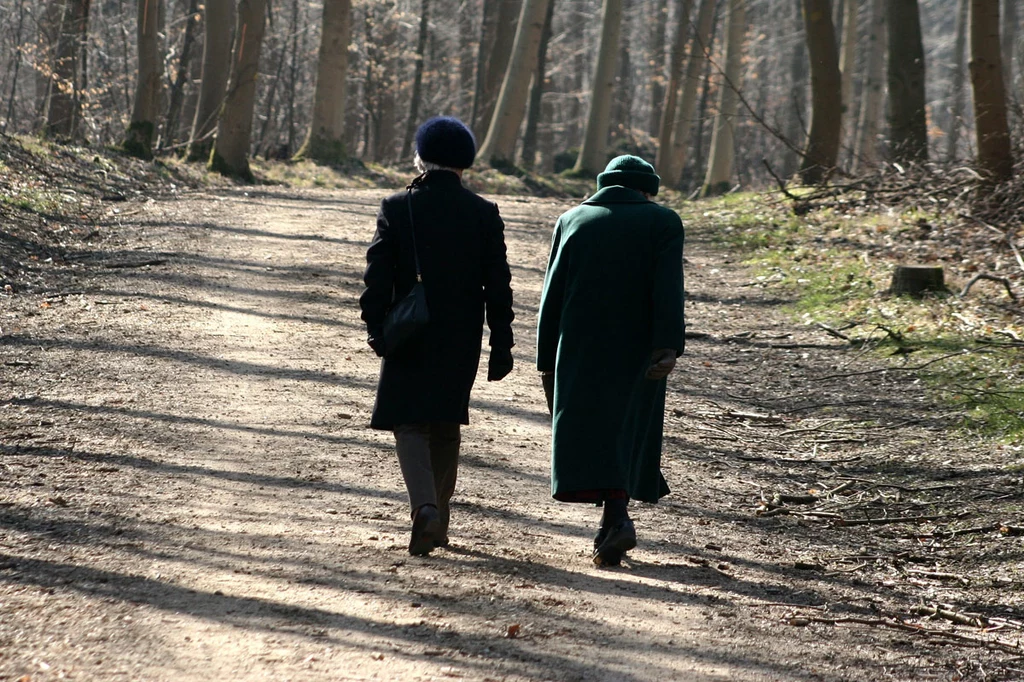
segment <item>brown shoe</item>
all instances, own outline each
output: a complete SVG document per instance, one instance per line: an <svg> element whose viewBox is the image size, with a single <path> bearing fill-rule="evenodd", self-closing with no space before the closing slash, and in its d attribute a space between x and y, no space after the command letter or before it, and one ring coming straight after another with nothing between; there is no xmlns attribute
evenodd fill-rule
<svg viewBox="0 0 1024 682"><path fill-rule="evenodd" d="M435 547L437 542L441 540L441 522L437 507L428 504L418 508L414 516L410 542L408 550L410 555L419 556L427 556Z"/></svg>

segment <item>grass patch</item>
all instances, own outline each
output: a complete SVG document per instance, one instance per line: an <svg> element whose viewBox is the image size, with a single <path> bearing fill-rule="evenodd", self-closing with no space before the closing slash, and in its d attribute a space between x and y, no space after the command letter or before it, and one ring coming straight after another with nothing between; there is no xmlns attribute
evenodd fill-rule
<svg viewBox="0 0 1024 682"><path fill-rule="evenodd" d="M823 324L846 335L852 343L901 367L920 367L914 372L944 403L961 414L963 432L1010 442L1024 442L1024 319L990 304L984 297L962 299L954 295L931 295L920 299L890 296L887 292L899 251L885 251L879 244L914 244L923 230L941 229L944 217L918 211L840 214L824 210L797 217L783 207L772 206L769 195L735 194L709 201L679 205L685 221L708 238L723 244L753 270L755 286L782 292L795 301L786 310L796 319L808 325Z"/></svg>

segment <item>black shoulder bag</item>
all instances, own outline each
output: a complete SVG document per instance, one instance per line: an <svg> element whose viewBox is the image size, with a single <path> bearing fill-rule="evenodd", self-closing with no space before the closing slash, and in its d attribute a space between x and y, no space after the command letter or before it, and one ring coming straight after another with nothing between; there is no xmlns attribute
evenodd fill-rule
<svg viewBox="0 0 1024 682"><path fill-rule="evenodd" d="M423 333L429 321L429 315L417 247L413 217L411 191L410 189L407 199L416 273L416 282L407 295L392 305L386 316L383 327L383 333L385 348L385 357L389 357L406 347Z"/></svg>

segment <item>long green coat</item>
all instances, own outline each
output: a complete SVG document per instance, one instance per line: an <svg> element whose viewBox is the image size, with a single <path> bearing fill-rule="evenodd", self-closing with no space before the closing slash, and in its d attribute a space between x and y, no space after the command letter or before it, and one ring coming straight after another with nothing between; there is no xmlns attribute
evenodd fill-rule
<svg viewBox="0 0 1024 682"><path fill-rule="evenodd" d="M666 381L645 379L653 349L672 348L680 355L684 348L683 276L682 267L684 229L676 212L647 200L642 193L619 185L602 189L581 205L561 215L555 228L539 313L537 369L555 372L553 423L552 496L571 499L573 492L624 488L631 498L653 503L669 492L660 468Z"/></svg>

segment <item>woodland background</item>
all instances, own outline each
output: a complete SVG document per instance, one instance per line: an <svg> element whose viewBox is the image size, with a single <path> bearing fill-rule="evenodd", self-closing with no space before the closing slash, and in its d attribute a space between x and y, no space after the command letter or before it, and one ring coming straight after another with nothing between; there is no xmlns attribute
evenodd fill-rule
<svg viewBox="0 0 1024 682"><path fill-rule="evenodd" d="M689 191L757 187L798 172L810 184L872 167L879 161L957 163L976 160L982 176L1005 180L1012 174L1010 127L1019 125L1020 43L1016 0L704 0L276 0L46 0L0 0L0 133L46 133L57 139L119 146L138 156L182 154L230 174L250 177L249 155L286 159L299 155L335 164L353 159L382 164L409 163L414 128L431 114L454 114L473 124L486 164L550 171L594 172L615 153L636 152L657 161L666 185Z"/></svg>

